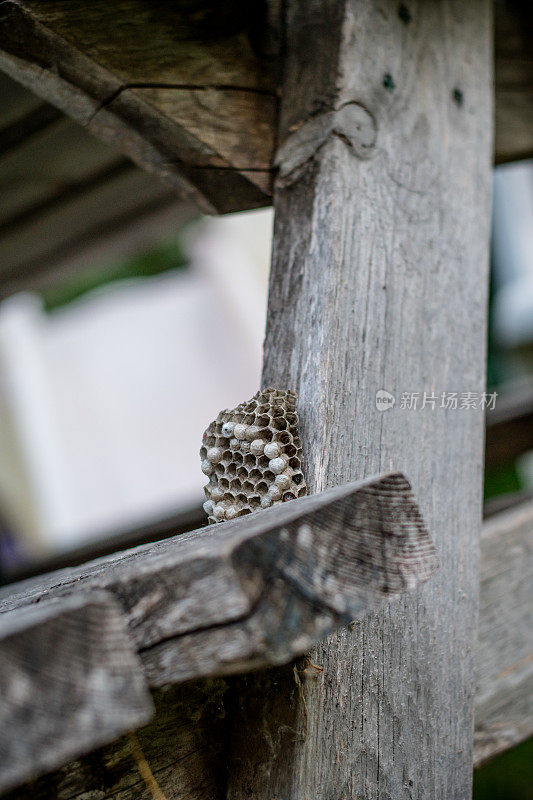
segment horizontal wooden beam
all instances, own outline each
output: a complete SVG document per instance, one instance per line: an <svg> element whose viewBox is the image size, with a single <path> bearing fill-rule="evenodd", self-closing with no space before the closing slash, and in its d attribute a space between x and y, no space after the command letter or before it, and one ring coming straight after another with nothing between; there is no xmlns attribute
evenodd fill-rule
<svg viewBox="0 0 533 800"><path fill-rule="evenodd" d="M271 190L271 170L277 103L275 70L253 49L249 33L257 13L253 6L244 15L242 3L205 4L196 12L173 5L166 8L138 0L122 0L116 3L95 0L88 9L86 3L43 0L16 2L6 1L0 7L1 42L0 69L67 113L102 139L112 143L141 166L166 181L183 196L196 202L207 212L234 211L268 204Z"/></svg>
<svg viewBox="0 0 533 800"><path fill-rule="evenodd" d="M109 595L99 592L89 596L75 597L21 609L15 614L0 615L0 792L49 770L57 768L70 759L111 741L127 731L146 723L152 715L153 707L138 658L126 632L126 627L116 601Z"/></svg>
<svg viewBox="0 0 533 800"><path fill-rule="evenodd" d="M484 525L481 543L481 581L475 729L475 761L477 766L533 733L533 710L531 706L533 663L533 632L529 618L533 556L531 544L533 525L533 502L526 507L503 513ZM163 792L185 798L219 800L224 766L223 740L224 698L228 691L228 683L218 679L207 679L155 692L156 716L150 724L138 733L142 749ZM63 800L88 800L99 787L104 775L107 789L118 800L128 800L132 783L141 781L129 741L120 741L97 751L88 759L79 759L13 793L16 798L46 798L53 795ZM303 659L295 666L294 687L298 691L298 681L322 682L326 678ZM31 581L22 586L16 604L31 596L36 599L37 582ZM109 569L114 571L118 582L122 572L116 559L106 559ZM154 549L144 547L127 554L130 561ZM163 562L167 559L165 546L163 542L158 547ZM2 590L4 607L8 606L7 587ZM224 524L207 533L215 535ZM265 672L265 687L269 673ZM54 594L50 580L49 591Z"/></svg>
<svg viewBox="0 0 533 800"><path fill-rule="evenodd" d="M486 432L485 465L486 469L511 464L519 456L533 449L533 385L529 384L516 391L505 394L498 398L495 408L487 411L486 420Z"/></svg>
<svg viewBox="0 0 533 800"><path fill-rule="evenodd" d="M531 614L531 599L533 595L533 501L518 508L503 512L487 521L483 527L481 543L481 572L477 662L477 686L475 700L475 762L477 766L506 749L533 735L533 628Z"/></svg>
<svg viewBox="0 0 533 800"><path fill-rule="evenodd" d="M333 631L374 607L379 601L404 591L429 577L436 568L435 553L405 478L397 473L339 487L319 495L298 499L262 512L96 561L72 570L65 570L1 590L0 611L12 611L47 599L68 596L95 588L108 590L119 600L151 687L202 677L234 673L257 667L287 662Z"/></svg>
<svg viewBox="0 0 533 800"><path fill-rule="evenodd" d="M279 43L272 34L279 26L279 1L271 0L266 17L261 17L258 4L206 3L161 9L141 0L121 0L117 3L95 0L89 8L81 1L65 3L60 0L6 0L0 8L0 69L133 159L141 167L165 181L178 195L188 198L210 213L241 210L271 203L279 92ZM497 2L495 8L496 163L533 156L533 30L529 3ZM50 106L42 105L28 109L24 127L46 124L55 115ZM415 24L414 17L397 18L399 36L405 24ZM14 123L4 144L16 142L18 123ZM460 86L454 102L462 102Z"/></svg>
<svg viewBox="0 0 533 800"><path fill-rule="evenodd" d="M495 163L500 163L533 157L533 8L529 0L497 0L494 4L495 18Z"/></svg>

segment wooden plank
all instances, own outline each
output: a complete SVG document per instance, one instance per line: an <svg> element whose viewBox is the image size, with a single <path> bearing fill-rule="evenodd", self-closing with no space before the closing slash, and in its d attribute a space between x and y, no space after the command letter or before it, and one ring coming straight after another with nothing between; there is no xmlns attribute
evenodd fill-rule
<svg viewBox="0 0 533 800"><path fill-rule="evenodd" d="M207 211L231 211L268 204L277 101L274 70L256 54L247 33L258 13L252 6L245 14L242 4L204 4L197 14L175 7L155 10L143 0L123 0L113 5L101 0L91 3L91 14L83 2L40 1L2 3L2 45L0 68L106 140L114 143L137 163L162 178L189 199L195 200Z"/></svg>
<svg viewBox="0 0 533 800"><path fill-rule="evenodd" d="M0 296L6 296L23 287L28 287L52 270L59 261L64 261L86 246L91 246L95 239L128 225L132 220L166 207L175 201L172 191L158 181L151 180L141 171L124 160L115 166L71 187L70 191L61 193L50 203L46 202L30 212L22 214L3 231L0 248L2 259L0 270Z"/></svg>
<svg viewBox="0 0 533 800"><path fill-rule="evenodd" d="M154 692L155 716L146 727L136 732L136 737L146 763L165 798L169 800L223 800L226 768L224 761L224 743L225 711L223 703L228 687L223 679L194 682ZM3 796L3 800L104 800L154 800L154 795L145 785L132 749L131 739L124 737L113 744L94 751L90 756L71 761L58 770L29 783Z"/></svg>
<svg viewBox="0 0 533 800"><path fill-rule="evenodd" d="M124 621L114 600L103 592L89 596L79 596L60 603L49 602L0 617L0 792L59 766L68 760L113 740L124 732L147 722L152 714L153 708L139 662L126 631Z"/></svg>
<svg viewBox="0 0 533 800"><path fill-rule="evenodd" d="M500 396L497 401L495 408L487 411L486 424L485 469L511 464L517 457L533 449L533 386L527 384L514 391Z"/></svg>
<svg viewBox="0 0 533 800"><path fill-rule="evenodd" d="M530 702L532 661L530 654L533 649L529 586L533 572L533 554L531 548L531 531L533 527L533 503L524 514L506 514L484 526L481 539L481 588L478 650L476 655L477 673L474 758L476 766L531 734L533 715ZM225 679L209 679L156 691L154 697L156 713L152 722L137 735L149 766L166 796L186 800L223 800L226 765L224 758L225 724L235 705L235 696ZM62 766L59 770L26 785L8 795L4 800L46 800L52 796L62 800L89 800L112 795L117 800L152 799L146 789L144 793L128 740L121 739L115 743ZM292 692L300 692L300 684L315 683L321 674L303 659L294 665L292 673ZM280 686L267 683L263 675L264 695L257 701L265 704L280 691Z"/></svg>
<svg viewBox="0 0 533 800"><path fill-rule="evenodd" d="M397 473L342 486L320 495L298 499L262 512L150 545L3 589L0 593L0 612L11 612L47 598L62 597L88 589L106 589L119 600L151 686L237 672L270 664L286 663L333 630L364 613L380 601L414 587L436 569L436 556L405 478Z"/></svg>
<svg viewBox="0 0 533 800"><path fill-rule="evenodd" d="M265 676L254 693L247 680L236 715L228 798L398 798L467 798L471 792L472 748L473 643L476 630L483 421L479 410L457 411L421 403L424 392L483 391L484 379L491 142L491 47L490 4L483 2L420 3L406 11L396 3L289 0L278 163L280 172L275 194L276 217L263 376L264 385L285 385L297 390L306 475L311 491L397 464L409 473L437 539L441 570L432 583L316 647L309 658L322 670L296 693L288 669ZM375 396L381 388L395 394L396 405L380 412ZM402 393L421 392L418 410L402 408Z"/></svg>
<svg viewBox="0 0 533 800"><path fill-rule="evenodd" d="M481 572L478 645L476 661L475 732L475 764L478 766L490 758L533 735L533 614L531 603L533 592L533 501L518 508L503 512L484 524L481 542Z"/></svg>
<svg viewBox="0 0 533 800"><path fill-rule="evenodd" d="M0 212L0 230L3 235L18 223L20 216L37 211L45 204L71 192L72 188L89 180L95 175L103 174L120 164L126 163L131 171L134 167L116 151L89 134L79 125L61 115L58 119L23 140L18 146L0 154L0 187L2 191L2 206Z"/></svg>
<svg viewBox="0 0 533 800"><path fill-rule="evenodd" d="M533 8L527 0L504 0L494 3L495 23L495 162L499 163L533 157Z"/></svg>

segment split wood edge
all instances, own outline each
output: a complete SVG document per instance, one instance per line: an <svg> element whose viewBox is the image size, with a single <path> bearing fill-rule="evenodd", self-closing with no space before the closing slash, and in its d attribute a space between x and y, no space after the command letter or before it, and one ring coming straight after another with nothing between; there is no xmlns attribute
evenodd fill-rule
<svg viewBox="0 0 533 800"><path fill-rule="evenodd" d="M9 770L0 787L28 779L37 770L50 769L147 721L147 684L156 687L200 677L220 676L290 661L340 626L346 625L383 601L429 578L437 566L436 554L406 479L401 474L391 474L340 487L207 529L100 560L74 570L65 570L3 590L0 611L0 656L14 666L4 672L6 702L2 711L14 723L0 727L0 753L7 753L0 763L24 764L17 778ZM97 734L88 740L86 728L73 734L68 715L76 705L77 691L84 695L84 674L93 680L95 667L114 669L119 663L119 679L130 683L123 701L133 707L124 716L105 694L98 695L87 713L104 717ZM53 719L48 721L50 754L42 745L42 729L18 728L18 717L30 711L43 684L48 692L46 704ZM34 673L29 694L19 699L17 670L28 676L45 647L47 654L55 643L57 653ZM30 771L26 751L37 736L44 754ZM82 666L73 673L74 688L65 692L60 688L71 662ZM63 742L60 725L64 723L68 741ZM17 762L12 750L22 749ZM65 699L56 709L56 697ZM34 654L25 662L26 652Z"/></svg>
<svg viewBox="0 0 533 800"><path fill-rule="evenodd" d="M124 612L134 645L139 652L149 684L154 687L200 677L222 675L271 664L285 663L342 625L362 615L385 598L399 594L431 576L437 565L434 549L406 479L398 473L346 485L217 526L216 531L204 529L96 561L73 570L65 570L22 583L0 593L0 612L91 589L103 589L115 596Z"/></svg>

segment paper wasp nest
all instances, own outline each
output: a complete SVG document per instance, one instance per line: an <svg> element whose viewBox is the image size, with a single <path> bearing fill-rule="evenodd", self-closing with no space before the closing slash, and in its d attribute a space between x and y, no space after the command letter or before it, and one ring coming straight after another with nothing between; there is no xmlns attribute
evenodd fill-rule
<svg viewBox="0 0 533 800"><path fill-rule="evenodd" d="M202 470L210 479L204 490L207 498L204 507L210 523L220 522L305 495L307 491L301 467L301 446L296 409L297 396L294 392L268 388L256 393L250 401L242 403L232 410L223 410L205 431L201 448Z"/></svg>

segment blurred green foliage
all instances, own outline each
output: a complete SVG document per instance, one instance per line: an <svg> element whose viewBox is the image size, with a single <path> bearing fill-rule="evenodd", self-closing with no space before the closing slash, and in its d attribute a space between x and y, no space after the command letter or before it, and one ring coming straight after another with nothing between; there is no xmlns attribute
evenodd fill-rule
<svg viewBox="0 0 533 800"><path fill-rule="evenodd" d="M473 800L533 800L533 738L499 756L474 772Z"/></svg>
<svg viewBox="0 0 533 800"><path fill-rule="evenodd" d="M187 263L179 238L174 238L163 242L135 256L104 265L98 265L90 270L85 270L78 274L74 273L65 281L53 286L42 293L44 307L49 310L59 307L77 299L87 293L108 284L121 280L153 276L169 270L185 267Z"/></svg>

